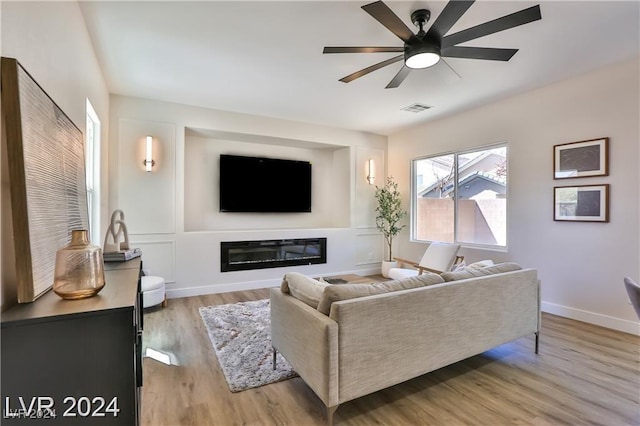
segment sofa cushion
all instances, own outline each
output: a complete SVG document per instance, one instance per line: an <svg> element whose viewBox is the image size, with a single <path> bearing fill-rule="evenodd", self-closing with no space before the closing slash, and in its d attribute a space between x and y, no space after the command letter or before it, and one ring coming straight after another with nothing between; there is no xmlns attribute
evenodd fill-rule
<svg viewBox="0 0 640 426"><path fill-rule="evenodd" d="M513 271L522 269L521 266L513 262L505 262L482 268L467 268L463 270L442 273L441 276L447 282L479 277L501 273Z"/></svg>
<svg viewBox="0 0 640 426"><path fill-rule="evenodd" d="M375 283L373 284L354 284L334 285L325 287L317 307L318 311L328 316L333 302L372 295L379 294L443 283L444 281L438 274L430 273L425 273L421 275L400 280Z"/></svg>
<svg viewBox="0 0 640 426"><path fill-rule="evenodd" d="M284 275L281 286L281 290L283 293L287 293L299 300L316 309L325 288L326 287L331 285L328 283L319 281L297 272L289 272Z"/></svg>

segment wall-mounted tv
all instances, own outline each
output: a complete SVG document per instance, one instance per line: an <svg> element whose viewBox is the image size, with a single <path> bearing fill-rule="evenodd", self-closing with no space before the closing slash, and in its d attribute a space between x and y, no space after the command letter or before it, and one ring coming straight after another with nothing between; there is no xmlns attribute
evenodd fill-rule
<svg viewBox="0 0 640 426"><path fill-rule="evenodd" d="M292 213L305 212L311 212L311 163L306 161L220 154L219 199L220 212Z"/></svg>

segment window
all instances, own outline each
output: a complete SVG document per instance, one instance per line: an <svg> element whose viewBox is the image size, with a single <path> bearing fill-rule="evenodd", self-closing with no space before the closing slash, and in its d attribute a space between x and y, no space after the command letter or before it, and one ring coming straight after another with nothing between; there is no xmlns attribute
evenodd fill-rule
<svg viewBox="0 0 640 426"><path fill-rule="evenodd" d="M100 133L101 123L94 109L87 98L86 106L85 156L86 168L86 180L87 196L89 219L89 233L92 244L101 246L100 235Z"/></svg>
<svg viewBox="0 0 640 426"><path fill-rule="evenodd" d="M415 159L412 163L412 235L414 240L429 241L454 242L469 245L496 247L506 247L507 235L507 145L497 145L473 150Z"/></svg>

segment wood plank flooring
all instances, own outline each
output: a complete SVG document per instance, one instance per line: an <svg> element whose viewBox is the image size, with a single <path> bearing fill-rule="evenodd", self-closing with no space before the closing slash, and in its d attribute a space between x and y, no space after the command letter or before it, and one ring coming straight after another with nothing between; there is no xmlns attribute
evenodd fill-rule
<svg viewBox="0 0 640 426"><path fill-rule="evenodd" d="M534 336L522 338L466 360L392 387L341 405L333 418L337 425L577 425L640 425L640 337L548 314L543 314L539 355L534 355ZM324 406L299 377L293 379L237 393L230 393L198 311L198 307L268 298L268 290L256 290L169 300L168 307L145 314L144 346L173 355L176 365L167 365L150 358L143 360L144 385L142 389L142 424L146 426L213 425L326 425Z"/></svg>

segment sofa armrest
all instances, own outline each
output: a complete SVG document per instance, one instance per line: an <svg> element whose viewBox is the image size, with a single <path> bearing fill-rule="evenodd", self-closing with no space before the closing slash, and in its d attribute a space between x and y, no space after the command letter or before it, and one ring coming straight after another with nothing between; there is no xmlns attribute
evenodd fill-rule
<svg viewBox="0 0 640 426"><path fill-rule="evenodd" d="M271 327L272 344L287 360L304 381L329 408L338 404L338 324L333 320L288 294L282 293L279 288L271 288L270 293Z"/></svg>

